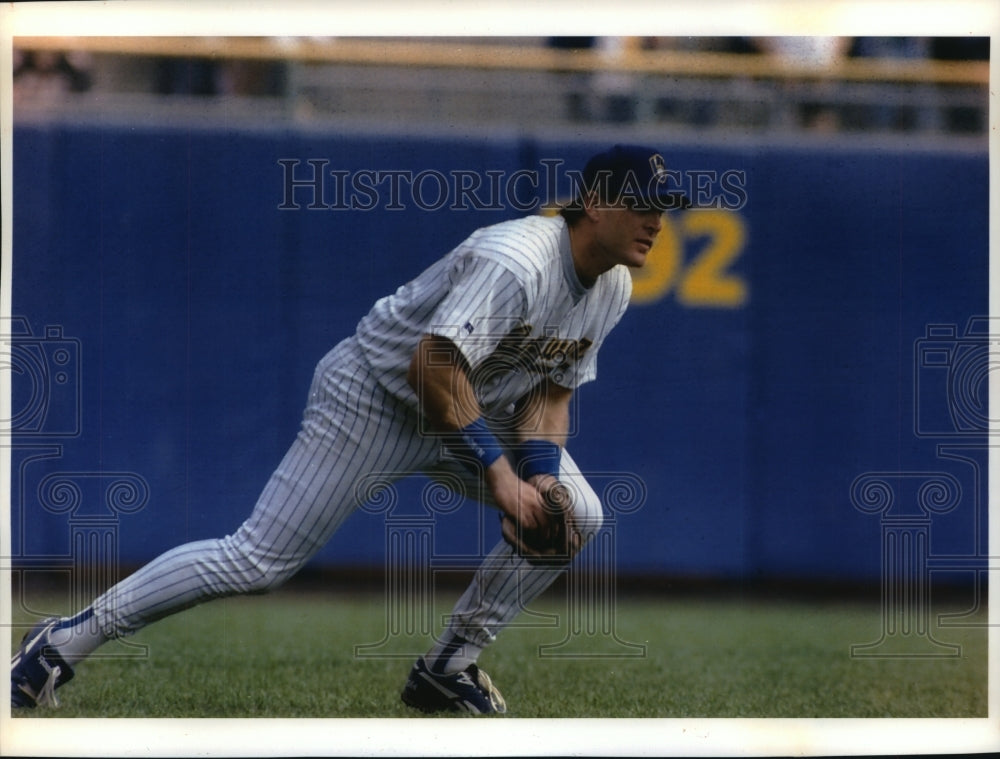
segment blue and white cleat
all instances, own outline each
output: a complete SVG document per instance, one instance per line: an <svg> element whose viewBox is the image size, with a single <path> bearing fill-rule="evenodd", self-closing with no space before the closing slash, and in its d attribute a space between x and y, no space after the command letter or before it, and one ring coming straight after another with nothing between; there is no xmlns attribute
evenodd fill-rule
<svg viewBox="0 0 1000 759"><path fill-rule="evenodd" d="M401 695L402 700L409 706L424 712L457 711L473 714L506 713L505 700L486 673L473 664L460 672L448 675L441 675L430 672L422 656L414 665Z"/></svg>
<svg viewBox="0 0 1000 759"><path fill-rule="evenodd" d="M12 708L34 708L39 705L44 706L58 707L59 703L54 690L72 679L74 675L73 670L49 643L51 632L60 620L58 617L51 617L41 621L24 636L20 649L11 661L11 700Z"/></svg>

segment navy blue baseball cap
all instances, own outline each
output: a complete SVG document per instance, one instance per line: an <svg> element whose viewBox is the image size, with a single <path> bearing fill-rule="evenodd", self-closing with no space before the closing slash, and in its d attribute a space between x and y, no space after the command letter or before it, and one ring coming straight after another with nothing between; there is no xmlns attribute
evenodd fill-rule
<svg viewBox="0 0 1000 759"><path fill-rule="evenodd" d="M583 171L583 193L596 192L601 199L612 204L624 200L630 200L635 204L657 208L664 211L688 208L692 205L683 192L669 186L669 176L663 156L659 151L644 146L619 144L590 158Z"/></svg>

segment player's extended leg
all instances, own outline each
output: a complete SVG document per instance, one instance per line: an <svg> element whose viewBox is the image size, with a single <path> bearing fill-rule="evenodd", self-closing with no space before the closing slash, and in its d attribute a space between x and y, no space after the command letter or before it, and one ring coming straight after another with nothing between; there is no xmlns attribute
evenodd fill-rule
<svg viewBox="0 0 1000 759"><path fill-rule="evenodd" d="M402 695L407 704L429 711L456 708L483 711L505 711L487 708L504 702L491 682L486 692L489 697L484 703L459 682L451 682L469 672L473 679L481 673L475 663L485 647L564 572L564 568L531 565L502 538L488 554L475 574L471 583L455 605L447 628L426 656L415 664ZM569 488L573 496L573 517L586 543L599 531L604 519L600 499L587 482L569 453L563 450L559 480ZM482 486L459 469L443 465L440 470L427 473L449 485L461 480L465 489L464 494L482 497Z"/></svg>
<svg viewBox="0 0 1000 759"><path fill-rule="evenodd" d="M72 677L72 667L107 640L133 633L147 624L211 599L242 593L264 593L285 581L324 545L347 516L390 479L435 457L439 444L418 434L415 413L387 396L369 373L350 341L345 341L320 362L315 374L301 431L266 485L250 517L231 535L222 539L193 542L166 552L104 593L87 609L69 620L46 620L30 632L12 664L12 699L15 706L32 706L45 696Z"/></svg>

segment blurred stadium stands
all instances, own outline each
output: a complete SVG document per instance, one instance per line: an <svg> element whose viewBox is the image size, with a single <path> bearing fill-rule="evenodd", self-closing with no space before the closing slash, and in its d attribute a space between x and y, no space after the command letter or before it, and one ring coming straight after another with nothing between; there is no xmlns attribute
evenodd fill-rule
<svg viewBox="0 0 1000 759"><path fill-rule="evenodd" d="M16 114L69 107L76 115L122 113L157 119L179 109L222 110L229 120L246 115L309 122L337 119L511 129L560 128L609 123L619 128L663 126L682 131L786 135L798 132L982 136L988 134L988 38L719 38L557 37L478 38L194 37L102 37L58 38L33 37L16 39L14 73Z"/></svg>

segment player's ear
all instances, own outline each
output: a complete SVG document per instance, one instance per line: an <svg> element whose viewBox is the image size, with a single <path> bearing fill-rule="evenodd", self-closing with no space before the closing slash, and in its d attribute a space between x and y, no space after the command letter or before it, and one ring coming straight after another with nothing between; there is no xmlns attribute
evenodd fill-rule
<svg viewBox="0 0 1000 759"><path fill-rule="evenodd" d="M598 195L595 191L590 191L583 199L583 209L586 216L592 223L596 223L600 219L601 201Z"/></svg>

